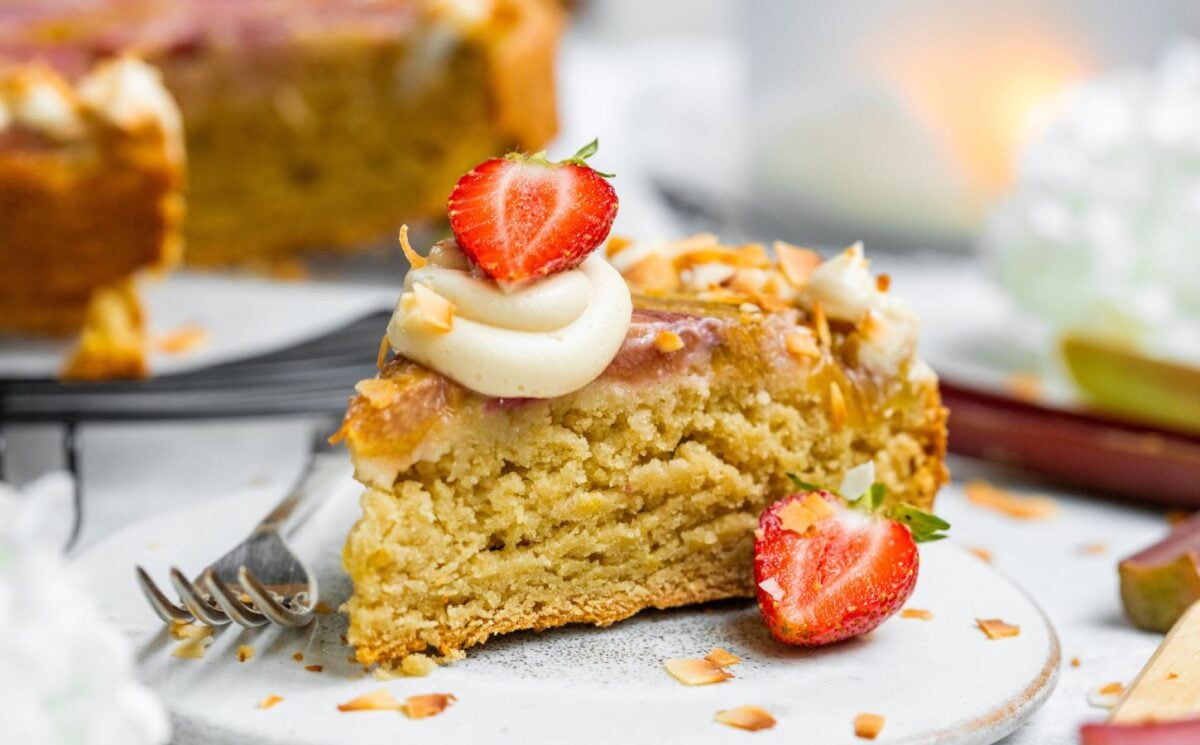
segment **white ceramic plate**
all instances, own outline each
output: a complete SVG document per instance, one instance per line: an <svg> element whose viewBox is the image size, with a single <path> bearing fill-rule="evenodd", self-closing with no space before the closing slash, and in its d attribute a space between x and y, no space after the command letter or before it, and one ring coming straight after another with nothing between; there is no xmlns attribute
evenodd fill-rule
<svg viewBox="0 0 1200 745"><path fill-rule="evenodd" d="M489 742L494 744L555 742L688 743L741 742L751 735L713 722L716 711L752 703L772 712L779 724L752 736L756 742L853 743L852 720L860 712L883 713L887 722L879 743L992 743L1011 731L1040 706L1055 685L1061 658L1056 635L1039 608L1006 578L950 540L923 547L919 584L908 606L932 611L932 621L894 618L868 636L844 644L809 651L783 646L770 639L752 602L733 602L675 611L649 612L606 629L577 627L498 638L471 651L467 660L420 678L377 681L346 659L352 651L340 642L346 620L337 612L320 617L315 627L302 632L231 627L220 632L203 660L182 660L170 655L175 644L139 595L132 567L141 562L162 582L172 562L191 574L241 537L277 496L259 489L141 522L92 547L78 562L102 600L104 612L135 640L142 677L164 698L174 718L176 745L308 745ZM357 513L356 488L349 481L292 541L318 572L323 598L336 608L351 589L339 566L340 542ZM382 686L400 699L420 693L452 692L459 700L438 717L412 721L395 712L338 713L335 705ZM717 645L742 656L732 681L698 688L683 687L666 674L661 663L669 657L701 657ZM1022 627L1017 638L990 641L973 625L976 618L999 618ZM234 654L241 643L255 646L254 659L240 664ZM258 710L255 703L272 693L285 699L271 710ZM320 664L320 674L304 669Z"/></svg>

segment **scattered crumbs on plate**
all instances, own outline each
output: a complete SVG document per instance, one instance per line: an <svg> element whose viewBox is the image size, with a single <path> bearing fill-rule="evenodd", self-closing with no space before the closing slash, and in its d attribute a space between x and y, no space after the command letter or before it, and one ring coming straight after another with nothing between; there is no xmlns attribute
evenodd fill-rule
<svg viewBox="0 0 1200 745"><path fill-rule="evenodd" d="M348 637L344 634L342 634L338 636L340 641L342 645L348 645Z"/></svg>
<svg viewBox="0 0 1200 745"><path fill-rule="evenodd" d="M262 709L269 709L275 706L284 700L284 698L280 696L272 694L258 702L257 708Z"/></svg>
<svg viewBox="0 0 1200 745"><path fill-rule="evenodd" d="M1168 510L1165 516L1168 524L1173 526L1186 520L1192 516L1192 512L1181 510Z"/></svg>
<svg viewBox="0 0 1200 745"><path fill-rule="evenodd" d="M993 640L1016 637L1020 632L1020 626L1009 624L999 619L976 619L976 623L978 627L988 638Z"/></svg>
<svg viewBox="0 0 1200 745"><path fill-rule="evenodd" d="M868 713L861 713L854 718L854 730L857 737L864 739L874 740L883 729L886 721L884 716L878 714Z"/></svg>
<svg viewBox="0 0 1200 745"><path fill-rule="evenodd" d="M906 608L901 611L900 616L906 619L932 620L933 616L932 611L921 609Z"/></svg>
<svg viewBox="0 0 1200 745"><path fill-rule="evenodd" d="M407 717L414 719L427 718L441 713L453 702L457 700L453 694L443 693L433 693L407 697L402 710Z"/></svg>
<svg viewBox="0 0 1200 745"><path fill-rule="evenodd" d="M314 613L324 615L331 613L332 609L330 605L324 601L319 601L314 608Z"/></svg>
<svg viewBox="0 0 1200 745"><path fill-rule="evenodd" d="M968 501L978 506L998 512L1014 519L1027 520L1045 520L1057 517L1060 509L1057 501L1047 496L1018 494L996 486L984 480L971 480L966 483L964 490Z"/></svg>
<svg viewBox="0 0 1200 745"><path fill-rule="evenodd" d="M1167 676L1167 680L1175 680L1179 678L1180 677L1178 673L1174 672L1170 672Z"/></svg>
<svg viewBox="0 0 1200 745"><path fill-rule="evenodd" d="M155 347L161 352L172 355L181 355L202 347L208 344L211 336L207 330L196 324L185 324L158 337L154 342Z"/></svg>
<svg viewBox="0 0 1200 745"><path fill-rule="evenodd" d="M1096 542L1085 544L1079 547L1079 553L1087 555L1100 555L1105 554L1108 550L1108 544L1103 542Z"/></svg>
<svg viewBox="0 0 1200 745"><path fill-rule="evenodd" d="M722 682L734 677L733 675L711 661L707 659L687 659L678 658L665 660L664 665L669 674L682 684L690 686L708 685Z"/></svg>
<svg viewBox="0 0 1200 745"><path fill-rule="evenodd" d="M1077 656L1071 657L1070 663L1071 667L1075 668L1079 668L1081 665L1081 659Z"/></svg>
<svg viewBox="0 0 1200 745"><path fill-rule="evenodd" d="M757 706L747 705L727 710L718 711L715 717L715 721L728 726L753 732L773 727L776 723L775 718L767 711Z"/></svg>
<svg viewBox="0 0 1200 745"><path fill-rule="evenodd" d="M1019 400L1031 403L1039 403L1043 398L1043 381L1038 374L1030 372L1018 372L1008 376L1005 382L1005 387L1010 394Z"/></svg>
<svg viewBox="0 0 1200 745"><path fill-rule="evenodd" d="M250 659L254 656L255 650L253 646L247 645L240 645L237 649L236 655L238 662L244 662Z"/></svg>
<svg viewBox="0 0 1200 745"><path fill-rule="evenodd" d="M201 659L205 656L207 647L213 640L211 636L206 636L193 639L186 639L176 646L172 653L173 657L190 660Z"/></svg>
<svg viewBox="0 0 1200 745"><path fill-rule="evenodd" d="M311 672L315 673L319 673L323 672L323 665L317 665L309 665L305 667L305 670Z"/></svg>
<svg viewBox="0 0 1200 745"><path fill-rule="evenodd" d="M301 662L304 660L304 656L302 652L297 651L292 655L294 661Z"/></svg>

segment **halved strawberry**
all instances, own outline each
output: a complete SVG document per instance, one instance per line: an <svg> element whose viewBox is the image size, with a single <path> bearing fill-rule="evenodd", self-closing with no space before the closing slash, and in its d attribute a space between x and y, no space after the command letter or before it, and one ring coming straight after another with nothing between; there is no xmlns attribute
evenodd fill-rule
<svg viewBox="0 0 1200 745"><path fill-rule="evenodd" d="M901 609L915 587L920 563L915 539L936 540L947 524L935 517L904 506L881 508L882 492L877 486L850 505L837 495L823 490L811 490L791 495L769 506L761 515L755 543L755 577L760 611L772 635L785 643L807 646L826 645L868 632Z"/></svg>
<svg viewBox="0 0 1200 745"><path fill-rule="evenodd" d="M485 274L497 280L516 281L535 278L577 266L607 238L618 209L617 196L606 175L591 169L584 161L598 150L595 140L566 161L550 162L542 152L531 156L517 153L483 162L462 177L451 192L448 207L449 220L458 245Z"/></svg>

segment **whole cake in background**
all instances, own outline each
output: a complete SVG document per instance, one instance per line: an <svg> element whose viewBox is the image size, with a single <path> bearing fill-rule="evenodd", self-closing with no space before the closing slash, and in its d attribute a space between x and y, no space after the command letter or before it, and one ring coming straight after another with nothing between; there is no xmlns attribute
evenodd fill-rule
<svg viewBox="0 0 1200 745"><path fill-rule="evenodd" d="M517 154L484 162L463 177L450 195L449 214L455 237L434 245L427 259L406 247L413 266L388 329L378 377L360 382L340 430L364 487L363 514L348 537L343 560L354 585L348 635L360 661L417 673L497 634L581 622L607 626L639 611L756 594L752 562L756 525L763 508L794 489L789 474L812 484L839 484L851 469L868 465L886 489L886 502L928 508L944 480L945 418L935 375L917 356L917 319L882 277L873 277L858 245L831 259L788 244L727 246L707 234L671 243L608 241L608 257L592 251L604 242L618 205L608 181L584 163L593 146L562 162Z"/></svg>
<svg viewBox="0 0 1200 745"><path fill-rule="evenodd" d="M41 64L0 67L0 330L63 336L83 331L64 373L73 378L137 377L147 373L143 316L134 288L134 275L141 270L168 267L178 259L183 208L184 151L179 113L154 69L133 58L116 58L99 62L73 85L52 69Z"/></svg>
<svg viewBox="0 0 1200 745"><path fill-rule="evenodd" d="M182 110L189 162L186 260L205 265L277 260L296 251L351 247L394 233L398 220L439 215L443 197L459 174L488 154L509 147L538 148L548 140L556 130L553 66L562 13L555 0L364 0L16 0L5 3L0 18L0 59L21 64L41 59L72 80L86 73L96 60L129 50L157 68Z"/></svg>

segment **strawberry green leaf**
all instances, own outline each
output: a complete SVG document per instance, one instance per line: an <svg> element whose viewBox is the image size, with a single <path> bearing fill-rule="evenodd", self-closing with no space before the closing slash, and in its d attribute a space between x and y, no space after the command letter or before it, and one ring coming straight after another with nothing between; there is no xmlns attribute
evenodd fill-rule
<svg viewBox="0 0 1200 745"><path fill-rule="evenodd" d="M884 484L880 483L873 483L868 492L872 512L876 511L882 506L886 493L886 488Z"/></svg>
<svg viewBox="0 0 1200 745"><path fill-rule="evenodd" d="M898 504L888 508L885 514L890 519L895 520L905 525L909 528L915 542L920 543L936 541L948 537L942 532L950 528L950 524L936 515L929 513L908 505Z"/></svg>
<svg viewBox="0 0 1200 745"><path fill-rule="evenodd" d="M802 491L808 492L815 491L825 491L820 487L808 482L804 481L794 474L788 473L787 475L794 487Z"/></svg>
<svg viewBox="0 0 1200 745"><path fill-rule="evenodd" d="M576 162L581 164L593 155L598 151L598 138L595 138L589 143L585 145L576 152L574 156L564 162Z"/></svg>

